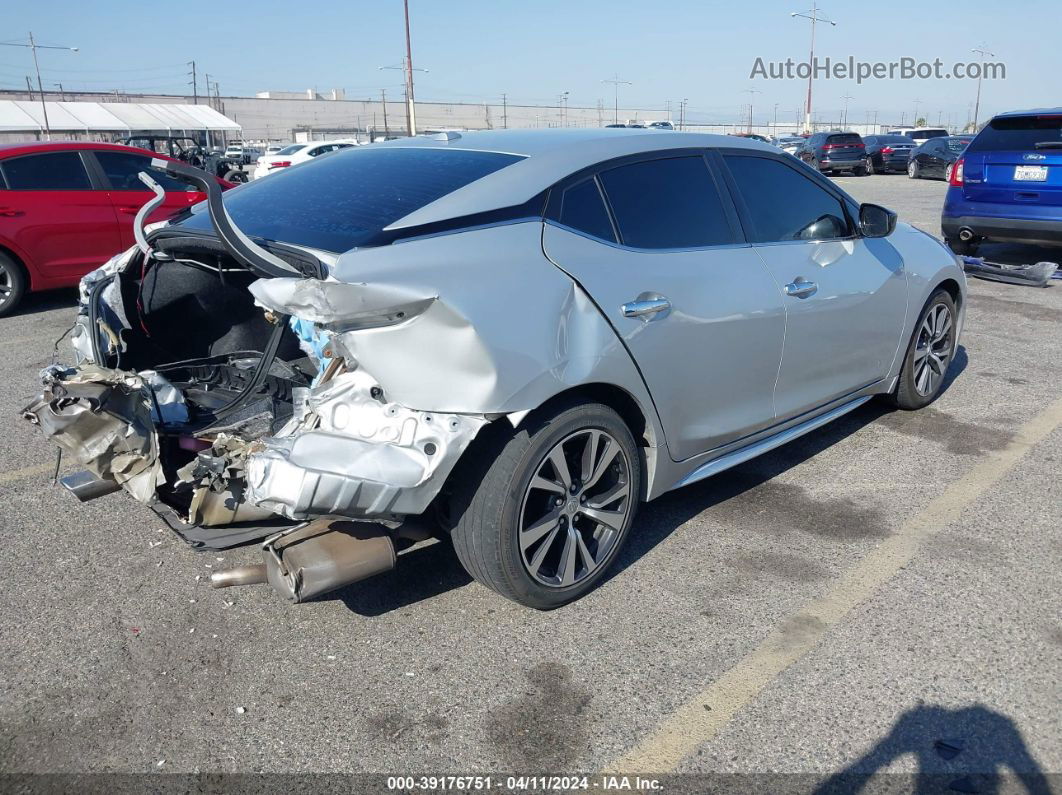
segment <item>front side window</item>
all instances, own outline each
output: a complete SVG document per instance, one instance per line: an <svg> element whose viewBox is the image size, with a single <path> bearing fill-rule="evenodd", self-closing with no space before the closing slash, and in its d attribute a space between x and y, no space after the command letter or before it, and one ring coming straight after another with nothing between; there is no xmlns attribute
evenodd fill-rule
<svg viewBox="0 0 1062 795"><path fill-rule="evenodd" d="M91 184L83 163L78 152L55 152L14 158L1 162L8 186L12 190L91 190Z"/></svg>
<svg viewBox="0 0 1062 795"><path fill-rule="evenodd" d="M195 191L195 188L170 177L164 173L150 167L150 159L140 155L117 152L96 151L95 155L107 176L112 190L129 190L146 191L150 189L139 178L139 172L144 171L166 191Z"/></svg>
<svg viewBox="0 0 1062 795"><path fill-rule="evenodd" d="M829 192L792 168L776 160L758 157L727 155L725 159L737 185L738 191L745 204L753 229L747 230L750 241L759 243L810 240L826 240L847 237L850 233L849 224L841 202Z"/></svg>
<svg viewBox="0 0 1062 795"><path fill-rule="evenodd" d="M591 177L565 189L552 191L546 215L550 218L566 226L594 237L611 242L616 242L612 225L596 181Z"/></svg>
<svg viewBox="0 0 1062 795"><path fill-rule="evenodd" d="M601 183L613 211L622 243L635 248L658 249L691 248L733 243L734 237L713 179L702 156L694 155L639 162L606 170L600 173Z"/></svg>
<svg viewBox="0 0 1062 795"><path fill-rule="evenodd" d="M359 246L371 245L385 227L440 198L524 158L504 153L423 147L380 147L350 147L332 156L312 159L294 169L285 169L267 179L253 181L225 195L224 204L235 224L249 236L341 253ZM205 206L197 205L192 213L176 222L185 229L212 230Z"/></svg>

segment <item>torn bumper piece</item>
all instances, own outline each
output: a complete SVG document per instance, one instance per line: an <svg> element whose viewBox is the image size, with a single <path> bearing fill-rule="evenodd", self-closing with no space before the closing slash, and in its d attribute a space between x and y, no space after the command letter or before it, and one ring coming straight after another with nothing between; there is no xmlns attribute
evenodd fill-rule
<svg viewBox="0 0 1062 795"><path fill-rule="evenodd" d="M962 256L964 272L974 277L1006 283L1042 287L1046 286L1051 278L1062 278L1062 272L1057 263L1045 261L1029 264L1011 264L990 262L978 257Z"/></svg>

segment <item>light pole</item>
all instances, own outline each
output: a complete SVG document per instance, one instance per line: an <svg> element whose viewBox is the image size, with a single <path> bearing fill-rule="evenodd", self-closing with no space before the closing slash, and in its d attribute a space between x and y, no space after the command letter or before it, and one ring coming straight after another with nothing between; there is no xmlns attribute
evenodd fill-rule
<svg viewBox="0 0 1062 795"><path fill-rule="evenodd" d="M679 129L682 130L684 129L685 125L686 108L688 103L688 98L683 98L680 103Z"/></svg>
<svg viewBox="0 0 1062 795"><path fill-rule="evenodd" d="M835 27L837 22L819 16L817 3L813 3L812 8L807 12L802 13L792 12L790 16L809 19L811 23L811 43L809 63L809 71L807 95L805 110L805 132L811 132L812 101L812 88L814 72L815 27L818 22L825 22Z"/></svg>
<svg viewBox="0 0 1062 795"><path fill-rule="evenodd" d="M618 74L614 74L614 79L603 80L600 82L611 84L614 86L614 123L618 123L618 89L619 85L632 85L631 81L626 81L618 79Z"/></svg>
<svg viewBox="0 0 1062 795"><path fill-rule="evenodd" d="M971 52L981 55L980 66L978 77L976 100L974 110L972 132L976 133L979 113L979 107L981 91L981 83L984 70L984 56L995 57L995 54L987 50L985 44L982 44L977 48L972 49Z"/></svg>
<svg viewBox="0 0 1062 795"><path fill-rule="evenodd" d="M917 127L918 125L918 112L921 101L920 99L914 99L914 113L912 119L912 126Z"/></svg>
<svg viewBox="0 0 1062 795"><path fill-rule="evenodd" d="M558 108L560 120L560 127L566 127L566 106L568 97L570 92L566 91L558 95Z"/></svg>
<svg viewBox="0 0 1062 795"><path fill-rule="evenodd" d="M754 88L744 89L743 93L749 93L750 95L749 113L748 120L747 132L752 133L754 107L754 97L756 93L763 93L759 90Z"/></svg>
<svg viewBox="0 0 1062 795"><path fill-rule="evenodd" d="M78 52L80 48L74 47L42 45L36 45L32 32L29 32L29 44L12 42L0 42L3 46L14 46L28 48L32 51L42 108L43 118L45 129L45 139L50 141L50 127L48 119L47 110L37 56L37 49L52 49Z"/></svg>

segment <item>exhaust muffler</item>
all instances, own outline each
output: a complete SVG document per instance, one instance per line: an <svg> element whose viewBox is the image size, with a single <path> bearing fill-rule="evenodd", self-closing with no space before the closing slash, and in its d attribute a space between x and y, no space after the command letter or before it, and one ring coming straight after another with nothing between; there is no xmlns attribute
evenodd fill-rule
<svg viewBox="0 0 1062 795"><path fill-rule="evenodd" d="M79 471L59 478L59 483L81 502L86 502L120 491L121 487L115 480L107 478L100 478L88 471Z"/></svg>
<svg viewBox="0 0 1062 795"><path fill-rule="evenodd" d="M211 585L216 588L267 582L289 602L300 603L394 568L396 561L394 544L388 532L382 526L342 519L320 518L272 537L263 544L264 563L216 572L211 575Z"/></svg>

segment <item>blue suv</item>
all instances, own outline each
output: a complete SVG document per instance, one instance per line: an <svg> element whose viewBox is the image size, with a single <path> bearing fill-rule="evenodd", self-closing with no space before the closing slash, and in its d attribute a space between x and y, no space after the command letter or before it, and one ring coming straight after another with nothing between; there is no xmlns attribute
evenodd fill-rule
<svg viewBox="0 0 1062 795"><path fill-rule="evenodd" d="M951 169L941 222L943 235L950 248L958 254L974 254L979 242L990 241L1062 245L1062 108L1008 112L994 117L977 135Z"/></svg>

